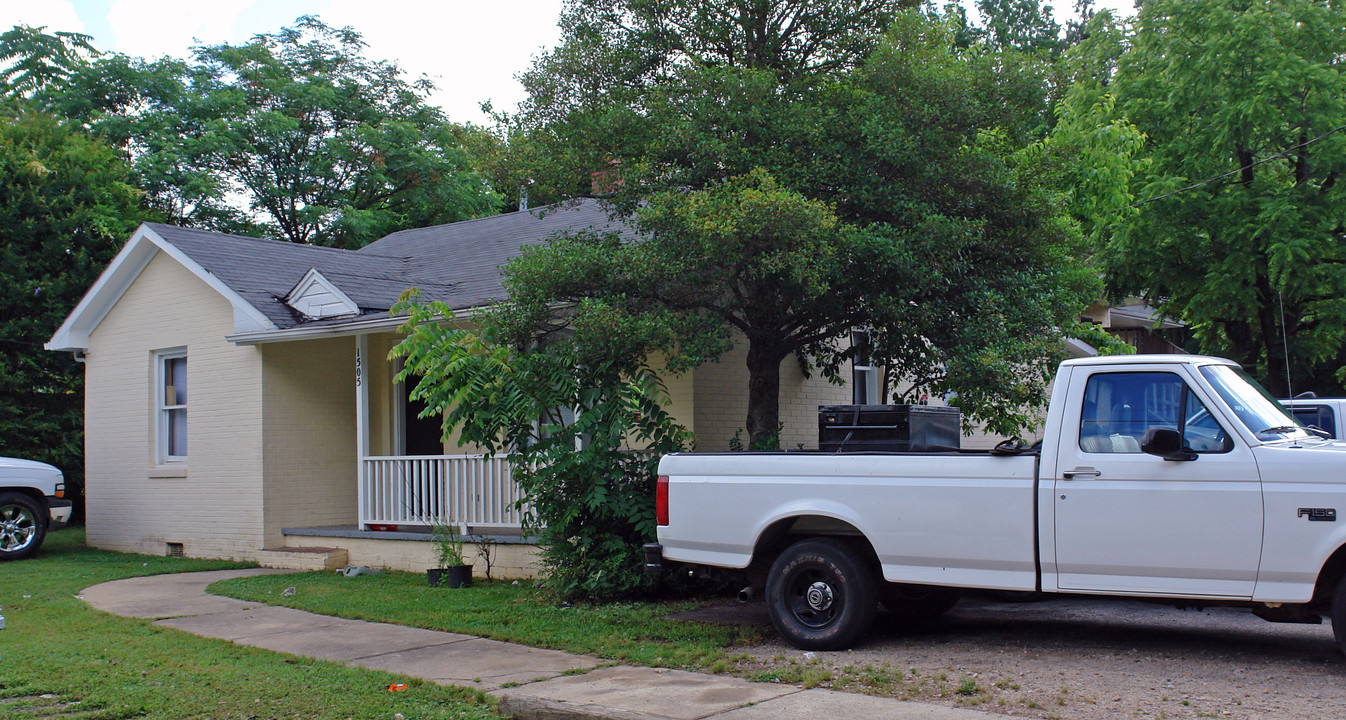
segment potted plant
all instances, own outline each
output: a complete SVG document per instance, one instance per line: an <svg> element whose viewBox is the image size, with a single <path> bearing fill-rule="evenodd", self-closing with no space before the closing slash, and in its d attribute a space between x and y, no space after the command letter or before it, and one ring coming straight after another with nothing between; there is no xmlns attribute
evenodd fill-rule
<svg viewBox="0 0 1346 720"><path fill-rule="evenodd" d="M464 562L463 550L464 546L463 540L458 528L451 524L436 521L432 525L431 539L435 544L437 563L437 568L427 570L427 580L430 586L454 588L470 587L472 578L472 567Z"/></svg>

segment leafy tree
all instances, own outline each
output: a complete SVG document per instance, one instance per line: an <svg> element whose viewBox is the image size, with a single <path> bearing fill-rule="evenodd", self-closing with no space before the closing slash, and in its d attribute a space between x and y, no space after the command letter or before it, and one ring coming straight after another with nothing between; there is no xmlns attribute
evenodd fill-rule
<svg viewBox="0 0 1346 720"><path fill-rule="evenodd" d="M115 149L85 136L83 132L37 112L6 110L0 114L0 449L6 454L41 460L56 465L77 488L83 477L82 371L71 356L44 351L43 343L50 337L145 215L139 204L139 193L128 184L128 169Z"/></svg>
<svg viewBox="0 0 1346 720"><path fill-rule="evenodd" d="M0 35L0 93L13 96L26 97L66 81L74 69L87 65L89 57L99 54L90 42L92 38L85 34L66 32L44 33L45 26L35 28L18 25Z"/></svg>
<svg viewBox="0 0 1346 720"><path fill-rule="evenodd" d="M977 0L976 4L985 22L984 34L992 46L1058 54L1066 47L1061 35L1061 27L1055 20L1050 6L1039 0Z"/></svg>
<svg viewBox="0 0 1346 720"><path fill-rule="evenodd" d="M838 66L787 53L768 63L745 50L703 56L681 48L716 39L686 40L686 30L641 4L577 2L572 6L566 43L524 77L533 94L521 121L548 162L533 168L560 193L597 192L648 231L649 249L627 251L569 239L532 270L531 284L558 301L656 315L683 329L702 322L702 339L737 329L748 344L750 404L746 428L755 447L776 432L779 363L792 352L834 377L850 350L831 341L860 323L880 330L875 356L927 391L960 390L968 416L1008 430L1026 422L1042 391L1032 389L1050 366L1058 338L1094 285L1071 258L1077 230L1054 204L1052 156L1035 146L1051 110L1044 95L1049 64L1016 51L959 53L945 27L891 5L894 30L879 38L870 26L822 26L827 42L857 50ZM793 208L831 208L835 231L807 222L765 222L752 206L752 193L785 201ZM713 342L678 345L688 365L715 355ZM737 26L753 25L751 11L770 15L793 3L756 3ZM797 246L818 260L814 266L788 251ZM620 22L593 10L595 6L622 11ZM607 251L612 264L585 262ZM667 261L683 272L660 272ZM664 28L642 34L631 27Z"/></svg>
<svg viewBox="0 0 1346 720"><path fill-rule="evenodd" d="M459 427L461 441L478 444L492 454L508 454L513 462L514 477L528 497L529 527L538 534L548 587L564 597L606 598L629 594L643 586L641 545L655 540L653 481L659 456L687 447L687 434L659 407L663 389L640 355L622 350L646 345L623 334L610 337L626 339L628 344L601 352L574 336L524 348L499 341L495 329L517 311L510 302L484 315L476 332L453 328L451 310L443 303L419 304L411 294L393 312L408 312L407 337L391 353L407 359L401 380L420 378L411 396L426 402L425 417L443 413L445 428ZM601 318L595 318L580 337L599 337L603 331ZM622 332L641 331L627 324Z"/></svg>
<svg viewBox="0 0 1346 720"><path fill-rule="evenodd" d="M1157 0L1141 8L1136 31L1108 89L1116 96L1115 112L1136 125L1147 137L1134 187L1141 203L1105 246L1109 285L1117 293L1140 293L1166 313L1188 321L1205 351L1228 356L1254 369L1274 393L1286 394L1284 343L1288 345L1297 388L1312 382L1321 390L1342 363L1346 326L1346 192L1340 179L1346 172L1346 69L1340 49L1346 46L1346 6L1317 0L1185 0L1181 2Z"/></svg>
<svg viewBox="0 0 1346 720"><path fill-rule="evenodd" d="M462 146L465 130L451 123L424 99L431 85L426 79L408 83L395 63L366 59L360 34L349 28L332 28L307 15L275 34L259 34L246 44L196 47L189 62L166 59L151 61L114 54L74 67L67 81L38 97L51 112L78 119L129 152L137 184L148 192L151 204L175 223L234 232L260 229L291 241L355 248L397 229L455 221L495 212L498 201ZM245 213L233 206L239 195L247 200Z"/></svg>
<svg viewBox="0 0 1346 720"><path fill-rule="evenodd" d="M1091 17L1082 34L1080 42L1067 53L1066 64L1072 82L1056 109L1060 121L1053 129L1050 144L1056 153L1070 161L1062 163L1062 186L1066 188L1071 211L1095 247L1100 247L1117 224L1135 215L1132 184L1143 163L1138 156L1145 143L1144 134L1116 110L1116 98L1111 89L1119 61L1129 44L1127 29L1115 20L1110 11L1105 10Z"/></svg>

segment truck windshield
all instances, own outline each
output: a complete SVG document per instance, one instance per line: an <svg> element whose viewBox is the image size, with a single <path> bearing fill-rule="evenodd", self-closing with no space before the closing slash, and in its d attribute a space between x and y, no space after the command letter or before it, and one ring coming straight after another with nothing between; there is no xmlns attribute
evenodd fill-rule
<svg viewBox="0 0 1346 720"><path fill-rule="evenodd" d="M1265 390L1241 368L1225 365L1205 365L1200 367L1200 371L1216 392L1246 427L1260 438L1266 440L1296 439L1314 437Z"/></svg>

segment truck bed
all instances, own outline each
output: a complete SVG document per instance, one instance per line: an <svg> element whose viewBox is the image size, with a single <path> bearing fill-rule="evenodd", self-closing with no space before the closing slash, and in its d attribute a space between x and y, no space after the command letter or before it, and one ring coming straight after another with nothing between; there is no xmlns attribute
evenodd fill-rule
<svg viewBox="0 0 1346 720"><path fill-rule="evenodd" d="M669 504L671 523L665 536L664 556L670 560L735 568L748 567L758 538L786 521L799 534L820 527L863 535L873 544L887 581L966 587L1033 590L1037 581L1035 494L1037 457L992 455L989 451L832 453L792 452L673 454L662 459L659 475L670 477ZM680 519L695 522L696 532L686 532L676 526ZM754 518L747 523L739 509L752 507Z"/></svg>

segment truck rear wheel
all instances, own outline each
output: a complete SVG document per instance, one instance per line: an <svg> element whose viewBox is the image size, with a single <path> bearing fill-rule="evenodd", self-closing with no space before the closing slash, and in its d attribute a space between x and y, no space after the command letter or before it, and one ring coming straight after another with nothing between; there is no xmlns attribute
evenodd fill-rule
<svg viewBox="0 0 1346 720"><path fill-rule="evenodd" d="M0 561L21 559L34 554L42 543L46 532L46 519L41 513L39 506L33 499L22 493L14 492L0 492Z"/></svg>
<svg viewBox="0 0 1346 720"><path fill-rule="evenodd" d="M877 609L876 579L873 571L847 543L837 538L822 537L803 540L787 548L773 563L766 585L766 598L768 613L774 626L785 639L798 648L810 650L837 650L849 647L872 627Z"/></svg>
<svg viewBox="0 0 1346 720"><path fill-rule="evenodd" d="M958 602L960 595L956 590L938 587L895 583L887 583L882 592L881 602L897 620L905 622L916 622L930 620L943 614L949 610Z"/></svg>

